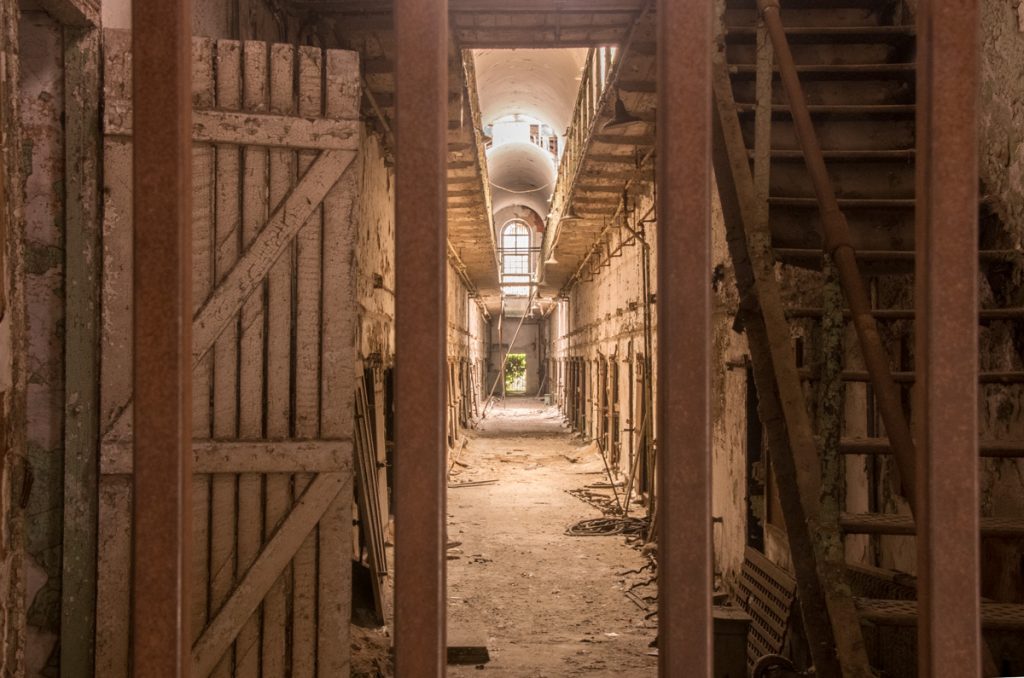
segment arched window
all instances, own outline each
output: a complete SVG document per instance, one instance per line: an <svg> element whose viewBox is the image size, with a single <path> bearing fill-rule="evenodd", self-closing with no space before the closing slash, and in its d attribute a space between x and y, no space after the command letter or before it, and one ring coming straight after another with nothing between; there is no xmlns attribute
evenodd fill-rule
<svg viewBox="0 0 1024 678"><path fill-rule="evenodd" d="M500 246L502 265L502 281L505 294L512 296L529 296L529 285L532 281L532 264L531 235L529 227L521 221L512 221L502 229Z"/></svg>

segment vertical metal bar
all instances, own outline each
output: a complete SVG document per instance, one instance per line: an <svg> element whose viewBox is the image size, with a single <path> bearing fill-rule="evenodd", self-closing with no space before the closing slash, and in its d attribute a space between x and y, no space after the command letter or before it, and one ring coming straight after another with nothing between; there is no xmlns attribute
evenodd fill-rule
<svg viewBox="0 0 1024 678"><path fill-rule="evenodd" d="M658 373L657 434L660 456L658 461L659 583L659 662L661 676L712 676L711 551L710 323L711 95L712 19L714 4L705 0L658 0L658 178Z"/></svg>
<svg viewBox="0 0 1024 678"><path fill-rule="evenodd" d="M444 676L446 657L445 525L446 487L445 481L446 295L446 167L448 111L448 23L447 0L395 0L397 114L396 187L396 468L395 667L400 678Z"/></svg>
<svg viewBox="0 0 1024 678"><path fill-rule="evenodd" d="M978 351L977 341L978 207L977 161L978 0L934 0L918 4L919 63L917 149L916 312L918 317L915 355L918 438L922 452L916 466L918 495L916 510L919 578L919 675L939 678L980 675L981 669L977 389Z"/></svg>
<svg viewBox="0 0 1024 678"><path fill-rule="evenodd" d="M134 677L172 678L188 676L190 664L189 591L191 501L189 497L191 478L191 184L191 16L189 0L133 3L133 102L134 106L133 183L134 349L133 353L134 511L132 626Z"/></svg>

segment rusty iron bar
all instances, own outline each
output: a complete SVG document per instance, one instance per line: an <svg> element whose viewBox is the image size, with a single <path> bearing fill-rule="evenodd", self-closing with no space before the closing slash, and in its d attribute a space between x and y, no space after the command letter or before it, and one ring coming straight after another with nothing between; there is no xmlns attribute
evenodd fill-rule
<svg viewBox="0 0 1024 678"><path fill-rule="evenodd" d="M918 380L915 393L916 429L923 451L916 464L918 499L916 504L918 585L918 675L938 678L979 676L984 662L986 675L998 675L981 637L978 455L978 356L977 331L978 219L977 96L979 65L978 0L935 0L918 4L917 183L915 306L917 319L915 343Z"/></svg>
<svg viewBox="0 0 1024 678"><path fill-rule="evenodd" d="M446 659L446 589L445 518L446 495L445 426L447 369L446 268L447 129L448 121L448 0L395 0L394 7L396 46L396 291L395 442L396 546L394 622L396 675L402 678L438 678L444 676Z"/></svg>
<svg viewBox="0 0 1024 678"><path fill-rule="evenodd" d="M900 391L891 375L889 359L879 334L863 279L860 273L846 218L840 209L811 117L781 19L779 0L756 0L759 10L773 45L781 79L788 98L796 133L819 204L826 251L831 255L838 270L841 286L851 309L853 322L876 396L876 400L899 470L903 493L912 507L916 506L915 475L915 448L909 425L902 408Z"/></svg>
<svg viewBox="0 0 1024 678"><path fill-rule="evenodd" d="M712 676L712 567L710 363L711 359L711 150L712 122L711 71L714 3L703 0L658 0L658 74L657 175L661 183L657 196L658 288L658 399L655 423L659 450L657 511L659 562L659 671L661 676Z"/></svg>
<svg viewBox="0 0 1024 678"><path fill-rule="evenodd" d="M132 43L134 126L133 151L133 409L134 461L133 492L132 665L135 678L185 678L191 667L190 601L189 592L191 519L191 317L191 192L191 13L189 0L166 0L162 2L134 2L132 7L133 37Z"/></svg>

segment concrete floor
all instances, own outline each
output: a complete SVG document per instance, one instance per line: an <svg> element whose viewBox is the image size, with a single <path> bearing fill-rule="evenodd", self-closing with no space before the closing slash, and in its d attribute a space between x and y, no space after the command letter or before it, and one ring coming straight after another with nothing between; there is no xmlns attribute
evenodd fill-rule
<svg viewBox="0 0 1024 678"><path fill-rule="evenodd" d="M656 635L656 621L644 621L644 612L624 594L627 587L650 576L619 573L640 568L647 560L621 536L569 537L564 530L578 520L601 517L600 511L566 492L608 480L595 447L583 445L562 426L560 413L534 399L521 398L493 408L457 459L468 466L455 465L451 483L497 480L496 484L449 489L449 540L462 543L449 551L449 641L487 643L492 660L481 670L474 666L449 667L448 676L489 675L528 678L576 676L655 676L657 660L648 644Z"/></svg>

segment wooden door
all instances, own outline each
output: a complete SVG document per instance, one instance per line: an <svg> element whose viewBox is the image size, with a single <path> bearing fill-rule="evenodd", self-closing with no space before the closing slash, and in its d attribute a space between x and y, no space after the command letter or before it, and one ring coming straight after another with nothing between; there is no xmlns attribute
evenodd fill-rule
<svg viewBox="0 0 1024 678"><path fill-rule="evenodd" d="M193 676L339 676L348 674L351 556L353 337L352 281L349 268L355 176L350 169L358 149L359 68L356 53L261 43L193 40L193 293L193 429L194 433L193 532ZM130 32L106 31L104 38L104 189L101 420L102 429L96 675L111 678L129 675L132 433L131 346L132 291L131 96Z"/></svg>

